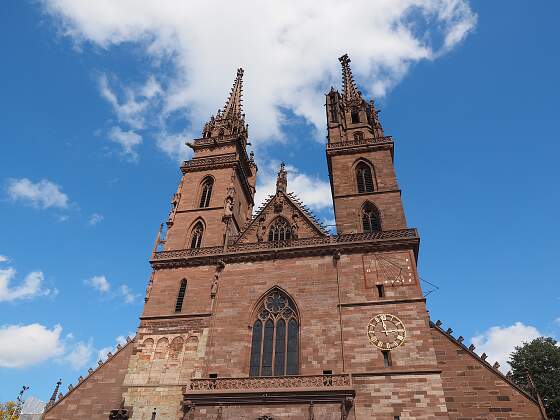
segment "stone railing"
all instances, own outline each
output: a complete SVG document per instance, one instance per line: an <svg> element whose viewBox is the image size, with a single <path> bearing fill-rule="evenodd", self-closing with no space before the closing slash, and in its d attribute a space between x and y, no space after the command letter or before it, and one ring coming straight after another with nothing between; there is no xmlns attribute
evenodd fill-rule
<svg viewBox="0 0 560 420"><path fill-rule="evenodd" d="M257 251L262 250L274 250L292 248L307 248L317 246L342 245L364 242L383 242L404 239L418 239L418 234L416 229L401 229L376 232L338 235L296 239L281 241L242 243L228 246L225 250L224 247L212 247L188 249L161 251L154 254L152 261L162 261L227 254L231 254Z"/></svg>
<svg viewBox="0 0 560 420"><path fill-rule="evenodd" d="M304 388L318 390L333 388L350 388L352 384L350 375L346 374L335 374L331 375L292 376L272 377L256 377L234 378L200 379L192 379L189 387L190 391L241 391L284 390L289 391L295 388Z"/></svg>
<svg viewBox="0 0 560 420"><path fill-rule="evenodd" d="M365 145L371 145L388 143L392 143L393 141L391 136L386 136L382 137L368 139L364 139L347 141L332 143L327 144L327 150L328 150Z"/></svg>

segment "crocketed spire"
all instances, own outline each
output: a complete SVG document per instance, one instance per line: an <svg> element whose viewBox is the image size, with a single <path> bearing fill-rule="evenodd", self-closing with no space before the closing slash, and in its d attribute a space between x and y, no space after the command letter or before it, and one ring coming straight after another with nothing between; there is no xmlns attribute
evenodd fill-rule
<svg viewBox="0 0 560 420"><path fill-rule="evenodd" d="M222 138L233 135L240 135L247 136L247 127L245 124L245 116L242 111L242 94L243 92L242 79L244 72L243 68L239 68L232 88L223 109L218 110L217 114L211 117L209 121L205 124L203 131L203 137L213 137Z"/></svg>
<svg viewBox="0 0 560 420"><path fill-rule="evenodd" d="M342 65L343 98L347 102L356 101L363 101L361 93L358 89L353 78L352 72L349 64L351 61L347 54L345 54L338 59Z"/></svg>

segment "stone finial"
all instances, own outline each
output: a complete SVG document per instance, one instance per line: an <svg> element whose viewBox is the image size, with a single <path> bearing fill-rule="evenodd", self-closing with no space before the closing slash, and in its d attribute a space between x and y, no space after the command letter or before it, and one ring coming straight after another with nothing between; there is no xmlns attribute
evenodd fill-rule
<svg viewBox="0 0 560 420"><path fill-rule="evenodd" d="M63 396L64 395L60 392L58 395L58 399L61 399Z"/></svg>
<svg viewBox="0 0 560 420"><path fill-rule="evenodd" d="M510 379L512 378L512 372L510 371L508 371L506 375L507 378Z"/></svg>
<svg viewBox="0 0 560 420"><path fill-rule="evenodd" d="M119 350L123 347L122 346L119 342L119 344L117 344L117 350Z"/></svg>
<svg viewBox="0 0 560 420"><path fill-rule="evenodd" d="M90 374L90 375L95 371L91 368L88 369L88 374Z"/></svg>
<svg viewBox="0 0 560 420"><path fill-rule="evenodd" d="M98 366L102 366L103 365L103 361L102 360L98 360L97 364L98 362Z"/></svg>
<svg viewBox="0 0 560 420"><path fill-rule="evenodd" d="M131 341L131 338L128 336L126 336L126 341L127 343Z"/></svg>
<svg viewBox="0 0 560 420"><path fill-rule="evenodd" d="M82 382L84 380L83 376L79 376L78 381L78 382Z"/></svg>
<svg viewBox="0 0 560 420"><path fill-rule="evenodd" d="M484 351L480 357L481 359L485 361L487 358L488 356Z"/></svg>
<svg viewBox="0 0 560 420"><path fill-rule="evenodd" d="M360 91L358 90L349 64L351 61L348 55L349 54L345 54L339 58L339 60L342 66L343 99L347 102L358 100L363 100Z"/></svg>
<svg viewBox="0 0 560 420"><path fill-rule="evenodd" d="M448 328L446 331L446 334L451 335L453 331L452 328Z"/></svg>
<svg viewBox="0 0 560 420"><path fill-rule="evenodd" d="M276 185L276 189L277 193L281 191L282 192L286 193L287 187L287 172L285 169L285 164L283 161L280 166L280 169L278 173Z"/></svg>
<svg viewBox="0 0 560 420"><path fill-rule="evenodd" d="M74 387L73 386L71 383L67 388L68 388L68 391L72 391Z"/></svg>
<svg viewBox="0 0 560 420"><path fill-rule="evenodd" d="M499 369L500 365L498 362L496 362L493 364L493 368L495 369Z"/></svg>
<svg viewBox="0 0 560 420"><path fill-rule="evenodd" d="M472 352L473 351L475 350L475 346L472 344L471 344L468 349Z"/></svg>
<svg viewBox="0 0 560 420"><path fill-rule="evenodd" d="M457 339L457 340L459 343L463 343L464 339L464 338L463 336L459 336Z"/></svg>
<svg viewBox="0 0 560 420"><path fill-rule="evenodd" d="M438 319L435 324L437 326L435 327L440 327L442 325L442 321Z"/></svg>

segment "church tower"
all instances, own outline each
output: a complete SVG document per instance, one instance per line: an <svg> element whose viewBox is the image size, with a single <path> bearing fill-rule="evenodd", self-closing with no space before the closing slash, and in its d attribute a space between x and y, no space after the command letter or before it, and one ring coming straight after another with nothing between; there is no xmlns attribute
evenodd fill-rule
<svg viewBox="0 0 560 420"><path fill-rule="evenodd" d="M246 150L248 143L248 129L242 109L242 85L243 69L238 69L235 81L224 107L204 125L201 138L187 144L194 152L193 159L184 162L181 168L183 175L177 191L172 200L172 207L167 223L167 231L164 249L194 248L224 246L228 236L235 235L251 216L254 203L255 185L257 168L252 155L248 156Z"/></svg>
<svg viewBox="0 0 560 420"><path fill-rule="evenodd" d="M347 233L370 232L381 230L406 229L406 222L400 196L400 192L393 165L393 139L389 136L385 136L373 100L366 102L357 87L352 74L349 57L345 55L339 58L342 65L342 75L343 85L342 94L332 88L326 96L327 126L328 133L327 158L337 229L338 233Z"/></svg>

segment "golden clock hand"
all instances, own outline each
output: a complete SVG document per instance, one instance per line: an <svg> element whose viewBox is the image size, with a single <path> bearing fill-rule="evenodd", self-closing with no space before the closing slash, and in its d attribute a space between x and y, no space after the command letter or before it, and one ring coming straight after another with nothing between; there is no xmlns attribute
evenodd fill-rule
<svg viewBox="0 0 560 420"><path fill-rule="evenodd" d="M388 336L387 327L384 320L382 318L383 331L381 332L385 332L386 336Z"/></svg>

